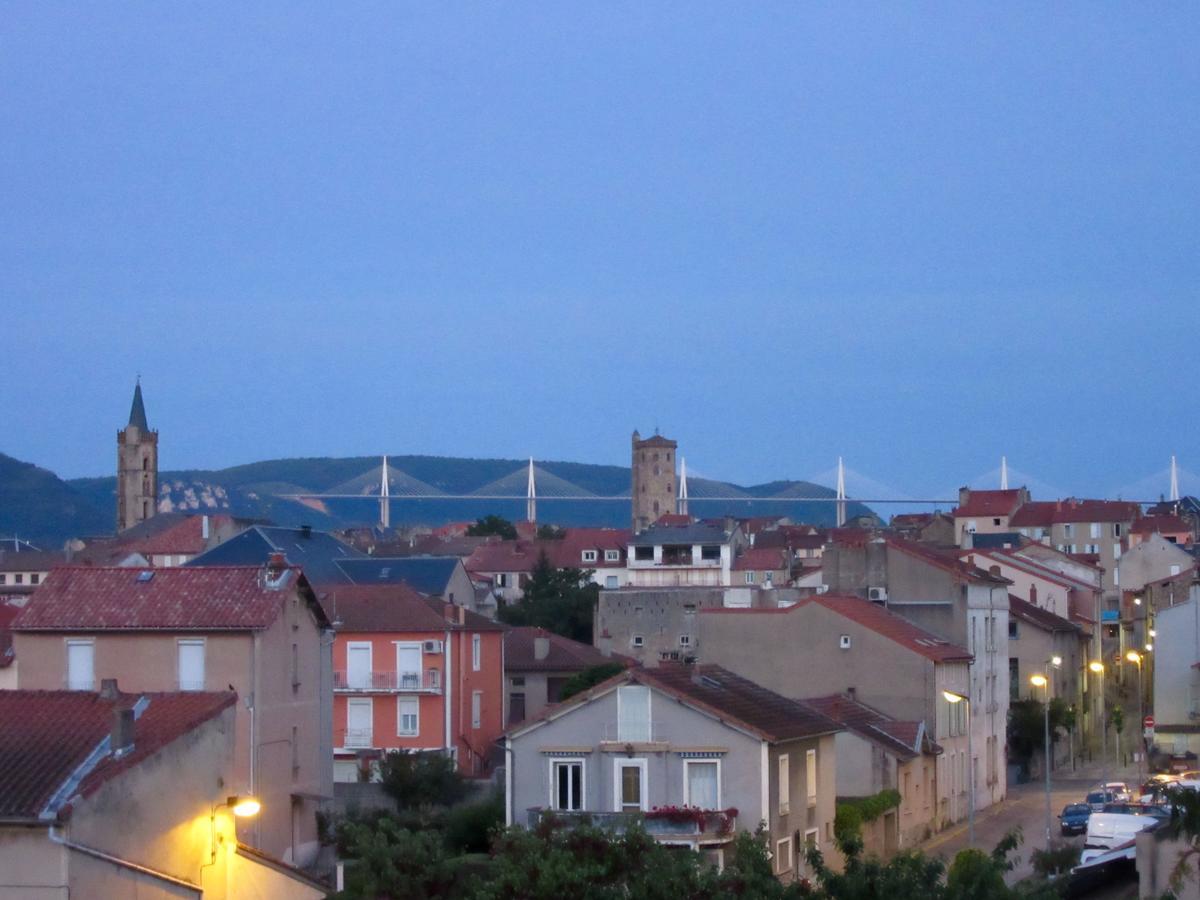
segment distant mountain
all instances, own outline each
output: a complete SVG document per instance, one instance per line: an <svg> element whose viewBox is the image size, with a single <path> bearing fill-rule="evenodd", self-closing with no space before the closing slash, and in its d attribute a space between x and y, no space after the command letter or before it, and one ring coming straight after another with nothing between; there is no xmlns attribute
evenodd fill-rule
<svg viewBox="0 0 1200 900"><path fill-rule="evenodd" d="M115 489L109 489L110 503L97 503L94 495L78 490L49 471L0 453L0 535L22 537L45 549L58 549L68 537L111 532L115 525Z"/></svg>
<svg viewBox="0 0 1200 900"><path fill-rule="evenodd" d="M379 457L273 459L219 470L163 471L160 475L159 508L164 511L225 512L244 517L267 519L286 525L310 524L322 529L374 523L378 517L378 495L382 469ZM495 494L524 496L527 461L394 455L388 459L392 525L472 520L492 512L513 519L524 519L525 500L494 500ZM0 531L42 536L56 544L69 537L111 531L115 516L115 477L76 479L66 483L44 470L0 456L18 468L0 468ZM591 524L621 526L629 524L629 468L568 462L538 462L538 521L567 525ZM792 498L835 496L829 488L801 481L778 481L750 487L699 478L689 479L691 514L698 516L784 516L815 524L834 524L834 504ZM850 502L847 511L850 516L870 513L865 506ZM305 495L340 494L325 499ZM460 499L474 493L485 497Z"/></svg>

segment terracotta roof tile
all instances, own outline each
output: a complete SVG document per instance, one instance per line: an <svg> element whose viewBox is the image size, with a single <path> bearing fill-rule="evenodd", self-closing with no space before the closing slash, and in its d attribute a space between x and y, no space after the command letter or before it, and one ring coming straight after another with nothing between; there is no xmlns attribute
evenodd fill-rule
<svg viewBox="0 0 1200 900"><path fill-rule="evenodd" d="M295 589L307 596L323 622L325 616L298 568L286 569L276 588L266 583L264 566L188 567L150 569L111 567L71 567L53 569L12 625L14 631L109 630L250 630L268 627L281 612L282 598Z"/></svg>
<svg viewBox="0 0 1200 900"><path fill-rule="evenodd" d="M806 698L801 701L841 725L848 730L880 746L893 755L903 760L914 758L920 752L917 743L921 728L921 722L900 722L875 709L844 694L836 694L822 697Z"/></svg>
<svg viewBox="0 0 1200 900"><path fill-rule="evenodd" d="M617 654L606 655L591 645L575 641L541 628L531 627L515 627L506 632L504 639L504 654L505 670L514 672L533 671L581 671L590 667L610 663L617 663L627 666L636 664L633 659ZM536 638L545 638L549 642L548 655L542 659L536 659L535 642Z"/></svg>
<svg viewBox="0 0 1200 900"><path fill-rule="evenodd" d="M967 503L952 510L952 515L957 518L976 517L997 517L1010 516L1021 504L1022 490L972 490L968 498Z"/></svg>
<svg viewBox="0 0 1200 900"><path fill-rule="evenodd" d="M334 621L334 626L339 632L370 633L472 631L504 631L506 626L465 608L423 596L404 583L369 585L347 585L330 588L322 597L322 604ZM451 611L461 622L449 620Z"/></svg>
<svg viewBox="0 0 1200 900"><path fill-rule="evenodd" d="M106 755L63 800L77 794L86 797L113 776L144 759L235 703L236 693L150 693L142 695L123 694L115 701L103 699L97 693L74 691L43 691L12 690L0 692L0 781L0 817L36 818L44 812L48 802L105 738L110 734L114 708L131 706L142 696L149 701L135 723L135 749L118 760Z"/></svg>
<svg viewBox="0 0 1200 900"><path fill-rule="evenodd" d="M1044 629L1054 631L1069 631L1076 632L1080 630L1078 626L1048 610L1035 605L1015 595L1009 594L1010 613L1020 619L1024 620Z"/></svg>

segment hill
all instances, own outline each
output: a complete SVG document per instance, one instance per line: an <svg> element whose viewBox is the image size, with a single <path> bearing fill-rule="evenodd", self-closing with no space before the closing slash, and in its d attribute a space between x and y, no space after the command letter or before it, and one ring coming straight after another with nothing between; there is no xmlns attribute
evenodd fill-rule
<svg viewBox="0 0 1200 900"><path fill-rule="evenodd" d="M160 472L160 509L193 512L218 511L290 525L307 524L324 529L377 522L381 464L378 457L271 459L218 470L185 470ZM462 521L494 513L513 519L525 518L524 499L494 499L495 495L524 495L526 461L401 455L389 457L392 525ZM0 497L12 497L3 507L0 531L35 535L55 546L67 537L105 532L112 528L116 477L76 479L66 483L45 470L12 459L10 469L0 469ZM565 525L627 525L629 517L629 468L562 461L537 462L539 485L538 520ZM706 479L690 480L692 515L783 516L815 524L834 524L833 504L785 498L834 496L829 488L801 481L779 481L747 487ZM848 515L870 513L862 504L848 503Z"/></svg>

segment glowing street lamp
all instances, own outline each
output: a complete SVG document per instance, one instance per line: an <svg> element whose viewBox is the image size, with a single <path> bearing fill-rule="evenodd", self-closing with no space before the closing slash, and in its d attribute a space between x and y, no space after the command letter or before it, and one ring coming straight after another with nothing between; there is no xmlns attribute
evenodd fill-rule
<svg viewBox="0 0 1200 900"><path fill-rule="evenodd" d="M969 695L943 689L943 697L950 704L966 703L967 746L968 754L968 846L974 846L974 763L972 750L971 707Z"/></svg>
<svg viewBox="0 0 1200 900"><path fill-rule="evenodd" d="M1143 655L1132 649L1126 653L1125 659L1136 664L1138 672L1139 714L1139 718L1143 723L1145 718L1144 707L1143 673ZM1139 770L1141 769L1140 760L1139 761ZM1145 756L1144 752L1140 755Z"/></svg>
<svg viewBox="0 0 1200 900"><path fill-rule="evenodd" d="M255 797L251 795L238 796L238 795L227 796L225 801L212 807L210 817L211 853L209 865L215 863L217 855L216 813L220 808L228 808L236 818L247 818L257 816L261 809L261 802Z"/></svg>
<svg viewBox="0 0 1200 900"><path fill-rule="evenodd" d="M1049 725L1050 682L1046 675L1035 674L1030 677L1030 682L1035 686L1045 690L1044 716L1044 757L1043 764L1045 776L1045 835L1048 848L1051 840L1051 777L1050 773L1051 763L1051 751Z"/></svg>

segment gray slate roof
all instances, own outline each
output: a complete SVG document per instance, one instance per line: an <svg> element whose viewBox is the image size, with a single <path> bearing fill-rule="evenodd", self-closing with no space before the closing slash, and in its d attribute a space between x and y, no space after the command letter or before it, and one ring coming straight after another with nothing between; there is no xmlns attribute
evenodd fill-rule
<svg viewBox="0 0 1200 900"><path fill-rule="evenodd" d="M316 586L353 583L338 565L339 560L363 556L356 549L342 542L327 532L286 527L258 525L254 526L191 560L186 566L264 565L272 552L282 552L290 565L299 566L310 583Z"/></svg>
<svg viewBox="0 0 1200 900"><path fill-rule="evenodd" d="M348 582L361 585L405 583L418 592L431 596L444 596L457 567L462 565L460 559L454 556L432 557L390 557L359 556L355 558L340 559L335 562Z"/></svg>
<svg viewBox="0 0 1200 900"><path fill-rule="evenodd" d="M635 546L647 546L677 544L685 545L704 544L719 544L727 542L730 538L730 533L724 530L723 526L701 522L697 522L683 526L660 526L654 525L631 538L630 543Z"/></svg>
<svg viewBox="0 0 1200 900"><path fill-rule="evenodd" d="M139 381L135 386L135 388L128 425L137 427L143 432L147 432L150 430L148 425Z"/></svg>

